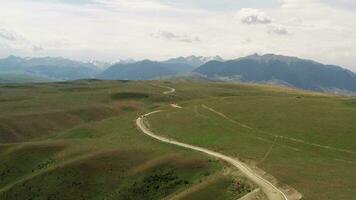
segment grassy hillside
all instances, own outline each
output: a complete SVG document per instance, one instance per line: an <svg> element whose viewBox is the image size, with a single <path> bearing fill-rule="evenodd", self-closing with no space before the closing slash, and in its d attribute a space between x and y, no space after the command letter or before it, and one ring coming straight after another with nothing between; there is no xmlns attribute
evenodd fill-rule
<svg viewBox="0 0 356 200"><path fill-rule="evenodd" d="M170 85L177 88L176 97L188 99L180 102L183 109L168 109L164 112L151 116L150 121L152 129L156 132L184 142L208 148L238 157L253 166L257 166L277 178L281 185L286 184L292 186L302 193L305 199L356 199L356 167L356 122L356 99L344 97L329 96L282 88L226 84L184 84L180 85Z"/></svg>
<svg viewBox="0 0 356 200"><path fill-rule="evenodd" d="M134 120L140 115L159 109L166 111L148 117L151 130L155 132L188 143L197 145L237 157L252 166L256 166L277 178L280 184L292 186L304 195L304 199L356 199L356 144L356 98L333 96L290 89L267 86L192 82L187 81L171 82L139 82L84 80L83 81L40 84L14 84L0 85L0 199L163 199L235 199L252 190L253 186L228 166L207 156L158 142L144 135L135 127ZM177 92L167 95L162 93L165 89L159 86L167 86L176 88ZM172 103L178 103L183 109L175 109L168 106Z"/></svg>
<svg viewBox="0 0 356 200"><path fill-rule="evenodd" d="M245 194L252 189L251 185L235 171L231 170L220 162L200 154L184 150L157 142L142 134L134 125L134 121L139 115L165 105L171 101L171 97L162 94L162 88L153 85L149 82L132 82L85 80L84 81L40 84L12 84L0 85L0 160L0 199L9 200L80 199L161 199L165 197L180 199L204 199L208 196L214 198L234 199Z"/></svg>

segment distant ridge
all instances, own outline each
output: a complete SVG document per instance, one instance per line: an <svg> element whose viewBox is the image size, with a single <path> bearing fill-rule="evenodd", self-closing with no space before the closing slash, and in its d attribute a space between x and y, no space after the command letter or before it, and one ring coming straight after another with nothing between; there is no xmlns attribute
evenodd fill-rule
<svg viewBox="0 0 356 200"><path fill-rule="evenodd" d="M308 90L349 93L356 93L356 74L346 69L333 65L326 65L310 60L301 59L296 57L292 57L272 54L261 55L255 54L246 57L222 62L220 61L212 61L205 64L195 70L195 72L211 78L230 80L237 80L245 82L264 83L271 83L285 85Z"/></svg>
<svg viewBox="0 0 356 200"><path fill-rule="evenodd" d="M170 59L163 61L157 61L145 60L141 61L127 60L116 62L115 64L97 61L94 60L88 63L57 57L25 58L14 56L10 56L0 60L0 74L2 82L30 82L78 80L83 79L90 79L94 78L108 80L143 80L166 79L200 76L205 80L234 81L268 84L274 84L310 90L337 93L352 95L356 95L356 74L351 71L335 65L326 65L310 60L295 57L271 54L262 55L254 54L249 56L225 61L219 56L208 57L198 56L179 57Z"/></svg>
<svg viewBox="0 0 356 200"><path fill-rule="evenodd" d="M198 67L210 61L216 60L217 61L224 61L224 59L219 56L206 57L200 56L190 56L186 57L179 57L170 59L166 61L163 62L168 63L174 63L187 64L196 67Z"/></svg>
<svg viewBox="0 0 356 200"><path fill-rule="evenodd" d="M100 70L93 64L76 61L71 60L63 58L55 57L26 58L23 58L14 56L10 56L0 60L0 73L24 74L58 80L74 80L88 78L93 78Z"/></svg>
<svg viewBox="0 0 356 200"><path fill-rule="evenodd" d="M118 80L149 80L158 78L166 76L171 76L176 75L180 73L186 73L191 72L194 68L189 65L177 63L165 63L147 60L126 64L115 64L97 76L97 77L101 79Z"/></svg>
<svg viewBox="0 0 356 200"><path fill-rule="evenodd" d="M107 79L136 80L148 80L160 78L169 76L174 76L186 74L191 73L195 69L201 65L212 60L217 60L224 61L221 57L217 56L213 57L191 56L187 57L183 57L173 58L162 62L147 60L137 62L123 63L118 63L113 65L102 73L98 75L98 78Z"/></svg>

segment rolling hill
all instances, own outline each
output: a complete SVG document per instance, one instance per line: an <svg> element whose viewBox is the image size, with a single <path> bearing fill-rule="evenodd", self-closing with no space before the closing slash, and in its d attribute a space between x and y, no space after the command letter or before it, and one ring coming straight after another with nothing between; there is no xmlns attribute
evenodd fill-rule
<svg viewBox="0 0 356 200"><path fill-rule="evenodd" d="M144 122L154 133L178 141L212 150L238 159L247 165L262 177L269 180L288 194L294 196L293 188L302 194L304 199L355 199L356 156L355 138L356 98L323 94L282 87L217 82L177 81L116 81L82 80L70 82L27 84L0 84L0 200L49 199L58 200L85 199L89 200L104 199L147 199L151 200L166 199L202 200L207 199L238 199L256 187L238 171L225 163L208 156L157 141L141 133L135 125L135 121L138 117L156 110L163 111L145 117ZM171 108L170 103L177 103L181 108ZM174 88L176 92L166 93L167 88Z"/></svg>
<svg viewBox="0 0 356 200"><path fill-rule="evenodd" d="M157 142L143 135L134 125L134 121L140 114L150 111L153 106L165 106L171 97L162 94L163 89L154 85L160 83L154 82L80 80L82 81L39 84L0 84L0 199L5 200L25 200L29 199L48 200L71 200L75 199L96 200L100 199L115 200L119 199L152 200L167 198L192 199L205 199L209 196L219 200L230 199L242 196L250 191L253 186L235 170L229 168L219 161L194 152L187 151Z"/></svg>
<svg viewBox="0 0 356 200"><path fill-rule="evenodd" d="M229 80L237 80L245 82L264 83L271 83L285 85L303 89L319 91L330 91L352 93L356 93L356 74L350 71L334 65L326 65L309 60L300 59L295 57L290 57L271 54L260 56L257 54L225 62L215 61L208 62L194 71L208 77Z"/></svg>

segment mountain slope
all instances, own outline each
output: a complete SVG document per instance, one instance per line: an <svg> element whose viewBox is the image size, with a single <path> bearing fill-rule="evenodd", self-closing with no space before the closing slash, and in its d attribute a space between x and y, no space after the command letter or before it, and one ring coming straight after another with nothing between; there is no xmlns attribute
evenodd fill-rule
<svg viewBox="0 0 356 200"><path fill-rule="evenodd" d="M216 60L217 61L225 61L219 56L210 57L196 56L189 56L187 57L179 57L170 59L166 61L163 62L166 63L177 63L190 65L194 67L198 67L210 61Z"/></svg>
<svg viewBox="0 0 356 200"><path fill-rule="evenodd" d="M267 54L262 56L254 55L234 60L224 62L214 61L209 62L194 71L209 77L221 77L240 80L241 81L262 83L271 82L295 87L305 89L321 91L346 91L356 92L356 74L350 71L334 65L324 65L313 61L300 59L299 58L276 55L271 54Z"/></svg>
<svg viewBox="0 0 356 200"><path fill-rule="evenodd" d="M9 57L2 59L0 59L0 72L4 73L11 72L16 72L25 70L23 65L26 61L26 59L19 57L13 56L9 56Z"/></svg>
<svg viewBox="0 0 356 200"><path fill-rule="evenodd" d="M179 73L186 73L192 71L193 67L189 65L176 63L164 63L146 60L140 62L125 64L116 64L112 66L108 69L101 73L98 77L102 79L117 80L148 80L157 78L165 76L170 76L175 75Z"/></svg>

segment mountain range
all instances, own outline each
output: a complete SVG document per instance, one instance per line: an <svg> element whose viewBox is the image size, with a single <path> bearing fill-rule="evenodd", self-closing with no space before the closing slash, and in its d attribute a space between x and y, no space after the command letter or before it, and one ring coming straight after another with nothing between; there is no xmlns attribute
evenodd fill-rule
<svg viewBox="0 0 356 200"><path fill-rule="evenodd" d="M71 80L96 78L108 80L147 80L188 75L198 76L217 80L275 84L316 91L340 92L350 94L356 94L356 74L351 71L335 65L326 65L310 60L293 57L271 54L259 55L255 54L249 56L227 61L218 56L212 57L193 56L185 57L178 57L163 61L153 61L149 60L137 61L131 60L118 62L113 64L104 62L94 61L87 63L61 58L46 57L40 58L24 58L12 56L0 60L0 76L4 77L2 82L11 82L8 77L17 77L16 82L18 82L19 77L24 77L28 80Z"/></svg>
<svg viewBox="0 0 356 200"><path fill-rule="evenodd" d="M122 62L115 64L97 76L98 78L103 79L116 80L114 79L135 80L148 80L160 78L165 77L170 77L174 76L185 75L193 72L197 68L202 65L210 61L216 60L219 61L224 61L221 57L217 56L213 57L193 56L187 57L179 57L160 62L156 61L145 60L137 62L123 63Z"/></svg>
<svg viewBox="0 0 356 200"><path fill-rule="evenodd" d="M176 75L190 72L194 70L194 67L186 64L176 63L170 63L151 61L147 60L126 64L116 64L112 66L97 76L97 77L101 79L118 80L116 79L125 80L147 80L156 79L162 77L172 76Z"/></svg>
<svg viewBox="0 0 356 200"><path fill-rule="evenodd" d="M137 61L131 59L123 60L113 63L103 62L94 60L89 62L85 62L75 61L63 58L53 57L31 58L23 58L15 56L10 56L0 60L0 74L3 77L7 76L16 77L27 77L23 80L50 80L59 81L83 79L97 78L108 79L142 80L153 79L160 77L174 76L174 75L190 73L196 68L209 61L216 59L222 61L221 57L205 57L199 56L179 57L160 62L147 60ZM4 82L11 82L11 78L1 80ZM13 80L18 83L18 78Z"/></svg>
<svg viewBox="0 0 356 200"><path fill-rule="evenodd" d="M0 59L0 73L22 74L41 77L44 78L56 80L75 80L80 79L93 78L100 72L99 68L94 65L89 63L85 63L62 58L47 57L37 58L23 58L14 56L10 56L4 59Z"/></svg>
<svg viewBox="0 0 356 200"><path fill-rule="evenodd" d="M208 62L213 61L224 61L224 59L219 56L208 57L198 56L190 56L186 57L180 57L174 58L164 61L164 63L176 63L188 65L194 67L198 67Z"/></svg>
<svg viewBox="0 0 356 200"><path fill-rule="evenodd" d="M349 70L333 65L326 65L313 61L292 57L270 54L263 55L261 56L257 54L233 60L223 62L217 61L212 61L205 64L196 69L195 72L206 76L210 78L229 80L236 80L244 82L263 83L271 83L290 86L303 89L319 91L331 91L338 92L345 91L356 92L356 74Z"/></svg>

